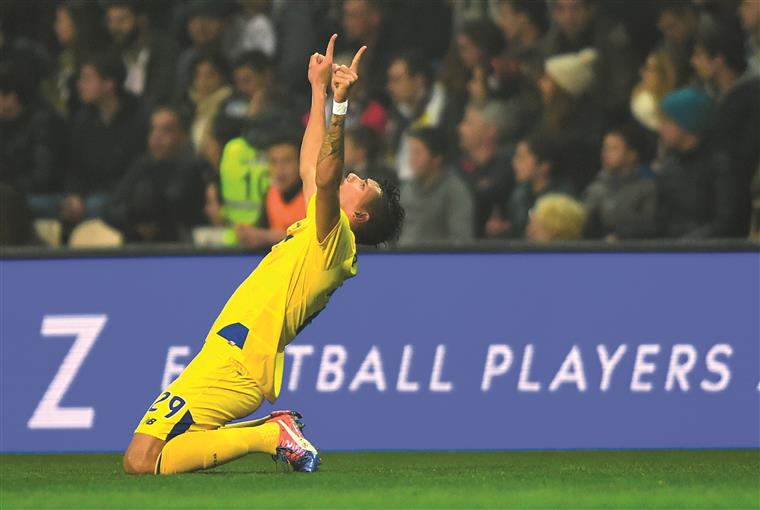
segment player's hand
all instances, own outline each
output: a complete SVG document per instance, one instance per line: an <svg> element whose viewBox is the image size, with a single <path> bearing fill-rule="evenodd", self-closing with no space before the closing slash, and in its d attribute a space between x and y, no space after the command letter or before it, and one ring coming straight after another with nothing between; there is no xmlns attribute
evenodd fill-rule
<svg viewBox="0 0 760 510"><path fill-rule="evenodd" d="M362 46L357 52L352 61L350 67L343 65L333 65L332 89L335 102L342 102L346 100L349 90L358 79L358 72L362 56L368 47Z"/></svg>
<svg viewBox="0 0 760 510"><path fill-rule="evenodd" d="M326 50L325 55L315 52L310 58L308 68L308 78L313 88L324 91L327 87L330 81L333 64L333 60L334 44L338 34L333 34L328 43Z"/></svg>

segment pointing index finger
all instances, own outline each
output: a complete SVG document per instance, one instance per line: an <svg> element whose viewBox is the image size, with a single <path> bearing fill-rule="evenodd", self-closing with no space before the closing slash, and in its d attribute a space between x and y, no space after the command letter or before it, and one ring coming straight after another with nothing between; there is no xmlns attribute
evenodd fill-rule
<svg viewBox="0 0 760 510"><path fill-rule="evenodd" d="M359 64L362 57L367 48L367 46L362 46L357 52L352 61L350 68L353 72L358 73Z"/></svg>
<svg viewBox="0 0 760 510"><path fill-rule="evenodd" d="M330 39L327 46L326 50L325 57L331 60L332 60L333 56L334 48L334 44L337 37L337 34L333 34Z"/></svg>

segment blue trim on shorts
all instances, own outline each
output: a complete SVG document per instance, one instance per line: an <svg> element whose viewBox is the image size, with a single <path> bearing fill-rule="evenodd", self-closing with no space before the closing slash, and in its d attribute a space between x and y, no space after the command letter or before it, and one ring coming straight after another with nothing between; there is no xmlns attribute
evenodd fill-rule
<svg viewBox="0 0 760 510"><path fill-rule="evenodd" d="M217 332L218 335L233 343L242 349L245 343L249 330L246 326L238 322L238 323L231 324L226 326Z"/></svg>
<svg viewBox="0 0 760 510"><path fill-rule="evenodd" d="M177 436L186 432L194 422L190 411L188 410L178 422L177 422L169 433L166 439L167 442Z"/></svg>

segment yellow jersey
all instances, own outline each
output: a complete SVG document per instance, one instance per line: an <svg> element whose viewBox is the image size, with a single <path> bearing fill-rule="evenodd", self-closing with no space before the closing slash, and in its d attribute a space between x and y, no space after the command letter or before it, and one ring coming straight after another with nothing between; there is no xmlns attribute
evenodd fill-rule
<svg viewBox="0 0 760 510"><path fill-rule="evenodd" d="M356 275L357 267L355 239L346 214L341 209L339 221L320 244L317 236L315 193L308 203L306 217L288 227L285 238L275 245L254 271L244 280L230 298L214 323L207 338L221 338L241 348L247 369L267 400L274 402L279 395L283 371L284 349L301 330L324 309L332 294L348 279Z"/></svg>

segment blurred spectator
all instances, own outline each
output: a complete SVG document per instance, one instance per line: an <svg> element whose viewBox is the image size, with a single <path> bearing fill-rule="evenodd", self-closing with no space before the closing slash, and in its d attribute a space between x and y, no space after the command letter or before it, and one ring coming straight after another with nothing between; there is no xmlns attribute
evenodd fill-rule
<svg viewBox="0 0 760 510"><path fill-rule="evenodd" d="M671 0L657 4L660 10L657 25L663 38L661 50L668 54L671 62L676 66L676 86L682 86L690 82L693 75L693 71L690 65L690 59L694 49L699 25L699 14L695 4L689 0Z"/></svg>
<svg viewBox="0 0 760 510"><path fill-rule="evenodd" d="M263 115L279 113L284 115L286 100L273 85L274 77L274 65L271 59L257 49L243 54L233 62L233 76L234 92L220 105L218 119L220 125L230 129L229 138L233 138L241 135L246 127L246 123Z"/></svg>
<svg viewBox="0 0 760 510"><path fill-rule="evenodd" d="M480 104L472 104L467 108L464 118L458 127L460 145L464 157L461 163L460 170L473 192L475 205L474 222L474 235L481 239L486 233L486 222L495 215L503 217L505 213L503 208L514 186L514 177L509 160L501 151L504 134L509 121L506 106L503 102L491 100Z"/></svg>
<svg viewBox="0 0 760 510"><path fill-rule="evenodd" d="M236 227L236 234L241 245L256 249L272 246L284 238L288 227L297 221L304 218L306 214L306 206L299 169L299 156L301 140L296 137L283 136L272 140L266 152L267 163L269 172L270 184L263 201L260 217L255 226L241 224Z"/></svg>
<svg viewBox="0 0 760 510"><path fill-rule="evenodd" d="M753 175L760 159L760 77L746 72L746 55L742 35L726 27L708 26L701 31L692 62L700 78L708 82L717 98L712 144L715 150L718 174L715 183L714 215L704 228L691 234L700 237L723 237L746 236L749 228L751 201L749 190Z"/></svg>
<svg viewBox="0 0 760 510"><path fill-rule="evenodd" d="M142 153L145 146L146 116L142 106L136 97L124 90L123 85L126 73L124 65L119 56L111 53L99 53L84 59L80 70L78 84L79 97L84 106L72 118L69 130L67 190L71 193L62 202L62 216L66 221L74 223L86 217L101 216L116 185L131 165ZM55 207L47 211L55 217Z"/></svg>
<svg viewBox="0 0 760 510"><path fill-rule="evenodd" d="M753 178L751 190L752 196L752 217L750 234L750 238L756 241L760 241L760 164L759 164Z"/></svg>
<svg viewBox="0 0 760 510"><path fill-rule="evenodd" d="M380 183L387 180L398 186L398 177L392 169L386 167L379 161L380 147L381 142L377 134L369 127L359 125L349 129L345 133L345 153L344 157L346 170L356 174L363 179L370 178Z"/></svg>
<svg viewBox="0 0 760 510"><path fill-rule="evenodd" d="M741 0L738 11L742 27L746 36L747 60L747 67L749 71L756 75L760 74L760 3L756 0Z"/></svg>
<svg viewBox="0 0 760 510"><path fill-rule="evenodd" d="M563 155L563 170L570 178L577 189L583 189L593 177L597 165L601 135L601 121L598 111L588 97L594 80L594 63L597 58L596 50L588 48L579 52L554 56L546 60L544 73L538 83L543 105L541 129L563 146L559 149Z"/></svg>
<svg viewBox="0 0 760 510"><path fill-rule="evenodd" d="M304 58L314 51L317 32L321 25L318 21L318 16L324 4L320 2L302 1L294 2L278 0L273 3L273 20L277 37L276 79L285 94L294 94L299 97L308 97L308 81L303 78L303 72Z"/></svg>
<svg viewBox="0 0 760 510"><path fill-rule="evenodd" d="M151 29L146 16L142 15L136 2L125 0L107 0L105 10L107 28L115 47L121 55L127 69L124 86L125 90L141 97L145 105L150 108L157 104L168 101L172 96L174 73L176 68L177 48L173 40L161 33Z"/></svg>
<svg viewBox="0 0 760 510"><path fill-rule="evenodd" d="M537 2L533 0L497 0L495 18L507 42L507 47L500 57L495 58L491 63L494 68L494 74L499 83L499 91L508 97L523 88L528 83L532 83L542 70L543 56L542 38L548 27L547 10L543 2Z"/></svg>
<svg viewBox="0 0 760 510"><path fill-rule="evenodd" d="M446 101L446 96L440 84L431 82L431 72L429 64L422 55L415 53L406 53L393 58L387 73L387 89L392 101L386 132L386 139L390 152L396 155L396 167L400 180L409 180L413 175L409 162L407 132L411 129L423 127L436 127L440 125Z"/></svg>
<svg viewBox="0 0 760 510"><path fill-rule="evenodd" d="M656 188L651 170L644 165L645 141L642 134L631 126L623 126L609 131L604 139L601 157L602 168L598 176L585 191L584 202L587 218L584 231L586 238L631 239L653 237L656 233Z"/></svg>
<svg viewBox="0 0 760 510"><path fill-rule="evenodd" d="M76 88L77 75L84 54L98 48L102 38L99 30L100 24L98 19L100 15L98 10L87 4L80 4L70 1L57 4L54 26L54 30L57 41L61 48L54 65L53 76L54 81L52 89L48 95L53 105L63 116L67 117L79 110L81 106Z"/></svg>
<svg viewBox="0 0 760 510"><path fill-rule="evenodd" d="M227 25L226 18L229 13L228 6L225 2L201 0L191 0L186 6L186 31L192 44L179 55L177 66L174 95L175 99L180 99L191 85L193 78L192 68L193 64L201 54L216 51L228 57L232 54L231 41L225 36Z"/></svg>
<svg viewBox="0 0 760 510"><path fill-rule="evenodd" d="M366 81L370 98L377 99L383 99L385 94L382 86L385 82L386 71L391 63L391 59L398 49L391 46L388 36L388 28L384 9L388 5L380 0L344 0L342 4L342 32L337 41L339 52L353 55L360 46L365 44L368 48L363 56L359 75Z"/></svg>
<svg viewBox="0 0 760 510"><path fill-rule="evenodd" d="M127 242L161 242L188 240L191 227L201 222L204 202L204 182L203 175L206 170L205 163L196 157L189 140L188 125L177 110L167 107L158 107L151 116L148 140L148 151L133 164L117 186L105 216L107 221L122 232Z"/></svg>
<svg viewBox="0 0 760 510"><path fill-rule="evenodd" d="M596 78L589 85L597 108L607 117L613 117L627 110L631 86L635 83L636 65L628 34L622 24L614 24L600 15L595 0L550 0L549 5L553 24L545 39L545 58L571 53L576 53L588 48L594 49L598 57L593 63L592 76Z"/></svg>
<svg viewBox="0 0 760 510"><path fill-rule="evenodd" d="M455 243L469 241L473 236L473 204L469 189L455 171L446 164L446 141L442 132L434 128L418 128L409 133L409 149L410 165L414 173L413 179L402 183L401 192L401 202L406 212L405 222L399 241L400 245L410 245L434 241Z"/></svg>
<svg viewBox="0 0 760 510"><path fill-rule="evenodd" d="M491 233L493 238L504 233L513 238L521 238L525 236L525 231L529 217L529 212L539 198L547 193L561 193L570 194L573 189L555 174L558 167L559 157L557 144L546 134L536 133L518 143L512 162L516 185L509 199L506 222L502 224L492 218L487 228Z"/></svg>
<svg viewBox="0 0 760 510"><path fill-rule="evenodd" d="M527 239L536 242L542 242L574 240L581 239L585 216L583 206L570 196L559 193L552 193L542 196L531 210L527 231Z"/></svg>
<svg viewBox="0 0 760 510"><path fill-rule="evenodd" d="M274 25L270 17L271 5L271 0L238 0L237 2L241 9L240 13L233 17L229 28L233 42L232 47L238 53L254 50L259 50L271 58L275 55L277 40Z"/></svg>
<svg viewBox="0 0 760 510"><path fill-rule="evenodd" d="M199 54L191 68L193 79L191 87L187 94L186 107L194 113L191 128L191 139L196 152L202 152L213 128L213 122L222 104L232 93L232 89L229 85L228 68L227 63L220 53L211 51Z"/></svg>
<svg viewBox="0 0 760 510"><path fill-rule="evenodd" d="M631 113L640 124L650 130L656 132L659 124L659 104L663 97L677 87L677 70L669 52L659 49L649 55L641 69L641 80L632 91L630 106Z"/></svg>
<svg viewBox="0 0 760 510"><path fill-rule="evenodd" d="M63 173L60 168L60 162L63 158L65 132L63 122L46 103L35 100L33 90L13 73L12 69L0 72L0 181L9 185L22 194L49 193L58 190L62 184Z"/></svg>
<svg viewBox="0 0 760 510"><path fill-rule="evenodd" d="M34 245L42 244L34 230L32 223L32 216L29 211L23 194L19 192L9 185L0 181L0 246L11 246Z"/></svg>
<svg viewBox="0 0 760 510"><path fill-rule="evenodd" d="M488 96L488 84L496 80L493 74L493 60L501 54L504 48L504 38L498 26L490 20L479 19L465 22L456 35L440 72L440 81L444 86L447 100L443 121L444 127L452 130L446 133L450 140L456 139L453 129L462 120L468 101L485 101Z"/></svg>
<svg viewBox="0 0 760 510"><path fill-rule="evenodd" d="M667 151L662 162L658 182L658 222L666 237L680 237L687 236L708 224L713 215L714 209L712 188L714 183L714 166L711 152L704 140L710 123L713 103L709 96L696 88L684 88L671 93L662 100L660 107L662 114L659 130L661 143Z"/></svg>
<svg viewBox="0 0 760 510"><path fill-rule="evenodd" d="M260 218L269 184L269 174L266 162L261 150L261 145L254 146L247 137L237 137L225 144L219 166L219 187L212 185L207 190L206 214L213 225L218 226L256 225ZM229 229L225 234L225 244L234 244L238 241L234 229Z"/></svg>

